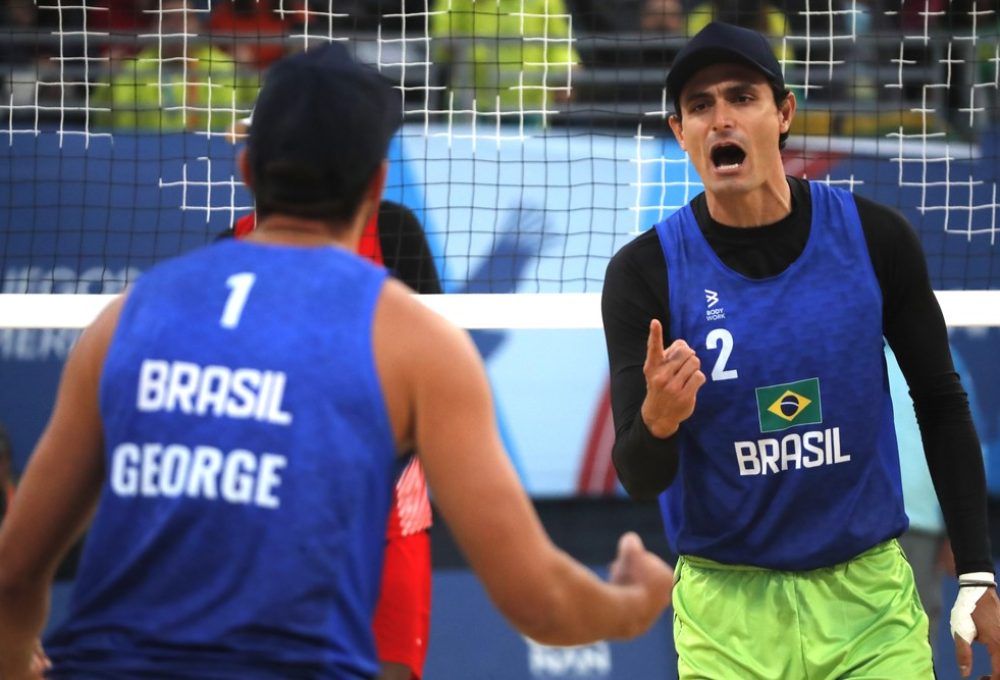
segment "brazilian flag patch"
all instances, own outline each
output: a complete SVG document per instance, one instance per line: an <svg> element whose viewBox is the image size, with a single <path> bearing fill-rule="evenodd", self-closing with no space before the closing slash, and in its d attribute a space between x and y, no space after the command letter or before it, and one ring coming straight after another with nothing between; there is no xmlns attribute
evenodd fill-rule
<svg viewBox="0 0 1000 680"><path fill-rule="evenodd" d="M755 388L761 433L780 431L799 425L822 423L822 414L819 378L811 378L805 380L777 385Z"/></svg>

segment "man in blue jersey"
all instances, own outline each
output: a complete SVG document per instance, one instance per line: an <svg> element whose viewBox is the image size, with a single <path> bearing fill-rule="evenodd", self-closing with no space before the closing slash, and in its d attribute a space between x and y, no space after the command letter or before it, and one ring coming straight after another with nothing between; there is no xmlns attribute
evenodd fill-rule
<svg viewBox="0 0 1000 680"><path fill-rule="evenodd" d="M259 224L249 237L215 244L151 268L83 333L66 363L53 414L31 458L0 537L0 678L29 678L35 639L44 624L47 587L59 558L93 515L67 621L47 640L52 677L287 678L373 678L379 671L371 624L379 586L386 528L397 464L404 451L418 450L439 510L497 606L520 631L545 643L568 644L637 635L650 627L669 603L673 572L632 534L623 536L608 584L551 544L499 442L484 368L469 337L413 297L409 289L354 252L385 185L387 147L401 120L400 96L379 74L354 62L341 44L334 43L284 59L271 68L260 94L241 170L255 197Z"/></svg>
<svg viewBox="0 0 1000 680"><path fill-rule="evenodd" d="M952 365L945 324L931 287L919 240L904 219L887 208L837 188L785 176L780 152L797 108L769 43L757 32L716 22L694 36L676 57L665 84L676 109L668 123L702 179L705 193L622 248L608 264L602 306L610 363L616 438L612 456L623 485L635 498L659 497L667 536L679 554L674 631L680 678L932 678L926 619L915 592L912 573L896 540L907 526L882 348L884 337L896 353L914 399L929 464L950 535L962 584L951 618L962 675L971 671L971 640L983 642L992 656L993 680L1000 680L1000 602L996 595L987 526L985 478L978 439L970 417L966 395Z"/></svg>

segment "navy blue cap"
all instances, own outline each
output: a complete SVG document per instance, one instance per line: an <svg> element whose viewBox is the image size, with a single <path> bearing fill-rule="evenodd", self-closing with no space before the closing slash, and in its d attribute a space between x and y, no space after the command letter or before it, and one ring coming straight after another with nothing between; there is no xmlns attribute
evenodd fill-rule
<svg viewBox="0 0 1000 680"><path fill-rule="evenodd" d="M286 57L271 66L256 102L248 135L247 150L253 188L259 213L277 212L308 217L348 216L358 204L365 188L388 151L390 141L402 122L402 100L399 92L377 71L354 60L343 43L332 42Z"/></svg>
<svg viewBox="0 0 1000 680"><path fill-rule="evenodd" d="M712 22L699 32L677 53L666 79L667 94L676 104L687 81L698 71L706 67L721 63L743 63L761 72L774 85L784 89L784 79L780 65L767 38L760 33L749 29L721 22Z"/></svg>

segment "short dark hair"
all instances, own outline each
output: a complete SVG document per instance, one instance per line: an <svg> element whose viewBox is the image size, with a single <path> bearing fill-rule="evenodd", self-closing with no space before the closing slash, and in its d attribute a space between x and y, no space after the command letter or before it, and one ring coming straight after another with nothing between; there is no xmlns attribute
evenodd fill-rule
<svg viewBox="0 0 1000 680"><path fill-rule="evenodd" d="M316 219L331 223L341 223L353 216L364 197L364 190L374 176L378 165L367 175L359 186L335 186L327 179L310 167L285 161L275 161L267 165L266 171L254 176L252 180L255 199L255 211L259 219L272 214L281 214L310 219Z"/></svg>
<svg viewBox="0 0 1000 680"><path fill-rule="evenodd" d="M343 222L354 214L364 197L366 190L388 152L391 140L402 122L402 99L398 90L377 71L356 61L343 44L332 42L282 59L270 68L254 107L247 142L247 159L256 212L261 217L276 213L331 222Z"/></svg>

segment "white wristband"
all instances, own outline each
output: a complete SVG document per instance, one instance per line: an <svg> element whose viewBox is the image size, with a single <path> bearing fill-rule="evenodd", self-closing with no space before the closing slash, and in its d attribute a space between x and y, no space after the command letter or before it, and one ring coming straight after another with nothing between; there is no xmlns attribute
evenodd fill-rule
<svg viewBox="0 0 1000 680"><path fill-rule="evenodd" d="M970 644L977 637L977 629L971 617L978 601L992 583L995 587L994 574L985 572L963 574L959 576L959 589L957 598L951 612L950 620L952 636L961 638Z"/></svg>

